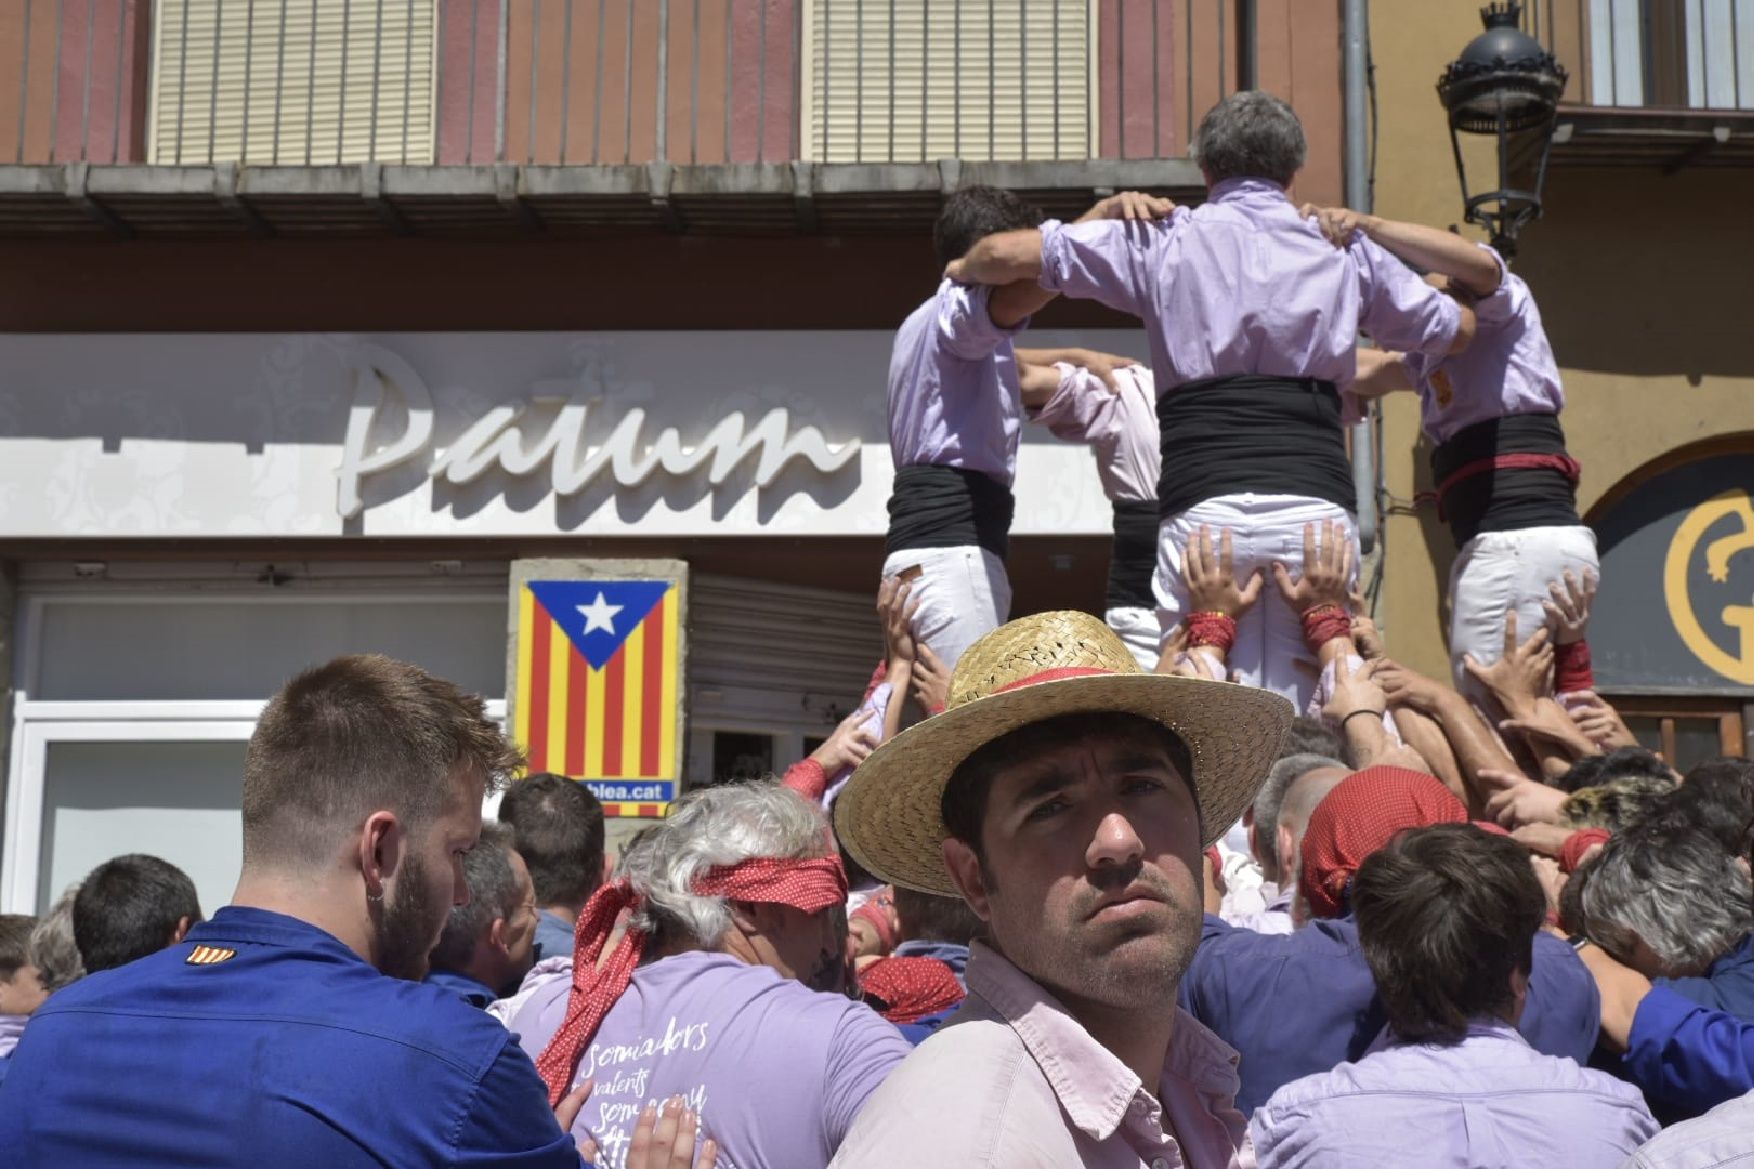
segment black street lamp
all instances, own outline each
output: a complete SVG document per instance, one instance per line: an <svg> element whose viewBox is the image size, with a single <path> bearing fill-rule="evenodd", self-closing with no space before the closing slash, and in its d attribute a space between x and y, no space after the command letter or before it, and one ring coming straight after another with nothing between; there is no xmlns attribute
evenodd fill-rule
<svg viewBox="0 0 1754 1169"><path fill-rule="evenodd" d="M1558 106L1568 75L1552 54L1520 28L1521 3L1516 0L1489 3L1480 13L1485 28L1447 68L1436 87L1447 112L1456 166L1461 183L1467 221L1479 224L1490 232L1492 245L1507 257L1514 254L1519 229L1541 215L1541 198ZM1497 139L1497 189L1470 196L1459 134L1495 135ZM1539 158L1532 190L1519 190L1511 185L1512 137L1531 132L1539 134Z"/></svg>

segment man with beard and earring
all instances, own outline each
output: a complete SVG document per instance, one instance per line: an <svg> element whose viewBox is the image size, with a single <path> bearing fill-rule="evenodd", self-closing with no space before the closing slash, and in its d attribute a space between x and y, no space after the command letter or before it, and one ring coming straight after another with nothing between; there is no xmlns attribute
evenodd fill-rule
<svg viewBox="0 0 1754 1169"><path fill-rule="evenodd" d="M973 644L954 670L946 710L887 741L862 764L836 806L837 837L862 865L899 886L962 898L985 924L965 970L969 995L956 1015L909 1057L867 1104L833 1164L846 1169L930 1168L1226 1167L1245 1134L1245 1118L1231 1103L1238 1086L1235 1053L1175 1004L1177 985L1199 943L1202 917L1201 854L1248 806L1291 726L1292 706L1268 691L1214 681L1144 673L1113 631L1089 614L1060 611L1014 620Z"/></svg>
<svg viewBox="0 0 1754 1169"><path fill-rule="evenodd" d="M679 1094L696 1108L730 1164L742 1169L823 1169L871 1094L912 1049L895 1026L846 994L846 877L819 810L803 796L775 782L708 787L688 794L624 853L617 880L599 889L581 914L571 969L531 976L517 996L490 1007L532 1054L555 1102L589 1079L596 1084L588 1116L580 1115L574 1132L595 1138L612 1166L632 1146L634 1120L647 1105Z"/></svg>
<svg viewBox="0 0 1754 1169"><path fill-rule="evenodd" d="M94 973L54 995L34 1017L0 1090L0 1144L7 1166L180 1166L325 1167L494 1165L577 1169L580 1151L565 1130L583 1099L575 1095L558 1123L534 1067L511 1034L448 990L420 983L451 907L468 899L462 860L479 838L484 792L499 788L522 761L476 697L411 665L374 655L341 658L296 676L265 707L246 751L242 795L243 869L232 901L174 945L123 967Z"/></svg>

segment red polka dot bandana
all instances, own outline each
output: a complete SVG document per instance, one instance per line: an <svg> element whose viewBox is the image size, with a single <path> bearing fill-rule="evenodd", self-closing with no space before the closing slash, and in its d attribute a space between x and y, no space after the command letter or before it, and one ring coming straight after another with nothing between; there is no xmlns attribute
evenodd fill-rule
<svg viewBox="0 0 1754 1169"><path fill-rule="evenodd" d="M920 1018L947 1010L963 1000L967 995L950 966L938 959L923 957L887 957L870 964L859 974L859 985L868 1000L886 1020L899 1024L916 1022Z"/></svg>

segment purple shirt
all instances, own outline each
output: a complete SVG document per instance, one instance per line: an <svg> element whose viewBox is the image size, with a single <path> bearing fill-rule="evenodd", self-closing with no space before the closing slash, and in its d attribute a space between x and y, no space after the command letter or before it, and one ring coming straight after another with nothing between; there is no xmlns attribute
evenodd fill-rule
<svg viewBox="0 0 1754 1169"><path fill-rule="evenodd" d="M892 352L888 382L888 417L892 458L895 468L926 464L955 467L981 472L1009 487L1014 480L1022 411L1021 392L1011 340L1028 322L1006 330L993 323L988 312L991 287L960 285L944 279L935 295L910 314L898 332Z"/></svg>
<svg viewBox="0 0 1754 1169"><path fill-rule="evenodd" d="M1565 401L1557 364L1538 309L1525 281L1505 269L1502 257L1485 245L1478 245L1492 254L1502 273L1499 288L1476 303L1477 334L1468 348L1454 355L1408 353L1402 360L1422 399L1422 428L1435 442L1445 442L1463 428L1493 418L1532 413L1559 413Z"/></svg>
<svg viewBox="0 0 1754 1169"><path fill-rule="evenodd" d="M1105 220L1079 224L1043 224L1041 288L1093 300L1140 317L1150 342L1153 370L1160 395L1187 381L1248 373L1323 379L1346 391L1355 378L1357 333L1363 328L1381 346L1405 352L1444 353L1460 325L1460 307L1362 234L1343 249L1336 249L1273 182L1234 178L1212 187L1209 202L1191 210L1179 206L1169 219L1147 223Z"/></svg>
<svg viewBox="0 0 1754 1169"><path fill-rule="evenodd" d="M596 1085L572 1132L596 1139L607 1169L623 1165L635 1123L644 1104L680 1094L701 1117L703 1134L720 1144L720 1164L743 1169L806 1169L826 1166L867 1099L912 1049L897 1029L861 1003L813 990L764 966L748 965L728 955L696 950L659 960L636 970L626 994L612 1007L581 1060L573 1084L593 1076ZM571 980L570 969L528 978L517 996L493 1008L534 1060L564 1020Z"/></svg>
<svg viewBox="0 0 1754 1169"><path fill-rule="evenodd" d="M1397 1044L1374 1050L1361 1060L1286 1084L1254 1115L1238 1165L1270 1169L1378 1169L1383 1166L1418 1166L1422 1169L1613 1169L1659 1129L1636 1089L1607 1074L1582 1067L1569 1059L1538 1054L1507 1022L1483 1021L1473 1025L1458 1045Z"/></svg>
<svg viewBox="0 0 1754 1169"><path fill-rule="evenodd" d="M967 970L968 997L956 1015L918 1049L871 1100L834 1162L836 1169L1166 1169L1220 1169L1228 1164L1243 1134L1244 1119L1232 1103L1237 1084L1236 1054L1187 1014L1177 1011L1162 1078L1149 1086L1087 1032L1055 998L997 952L976 941Z"/></svg>
<svg viewBox="0 0 1754 1169"><path fill-rule="evenodd" d="M1112 391L1089 370L1060 363L1060 385L1046 403L1032 415L1032 420L1048 427L1055 436L1068 441L1090 444L1096 456L1099 476L1106 496L1113 501L1155 501L1162 462L1154 381L1150 369L1144 366L1124 367L1115 371L1116 391Z"/></svg>

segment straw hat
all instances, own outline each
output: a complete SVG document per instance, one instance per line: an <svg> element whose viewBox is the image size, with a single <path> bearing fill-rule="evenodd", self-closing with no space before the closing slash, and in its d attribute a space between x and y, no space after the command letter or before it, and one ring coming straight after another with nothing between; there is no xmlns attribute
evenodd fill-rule
<svg viewBox="0 0 1754 1169"><path fill-rule="evenodd" d="M1291 704L1272 692L1238 684L1145 673L1110 628L1090 614L1069 611L1038 614L1009 622L972 644L955 666L945 710L890 739L860 765L833 808L838 839L863 867L886 881L927 893L958 897L942 861L941 842L948 834L940 813L943 791L955 768L985 744L1029 724L1072 713L1118 712L1138 715L1166 726L1186 743L1193 761L1192 786L1201 810L1205 847L1223 835L1253 800L1288 731L1293 714Z"/></svg>

